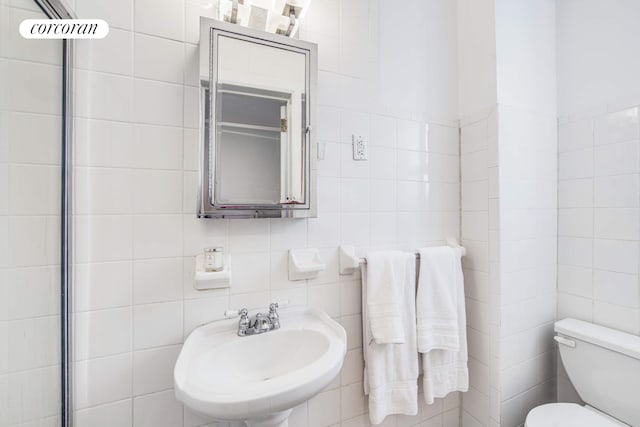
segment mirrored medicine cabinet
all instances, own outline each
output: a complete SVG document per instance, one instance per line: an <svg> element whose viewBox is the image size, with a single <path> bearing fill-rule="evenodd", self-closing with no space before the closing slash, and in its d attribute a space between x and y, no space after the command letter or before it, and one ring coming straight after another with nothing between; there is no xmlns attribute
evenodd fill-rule
<svg viewBox="0 0 640 427"><path fill-rule="evenodd" d="M314 44L203 17L200 22L201 166L198 216L213 218L255 218L268 217L303 218L316 216L316 155L315 121L316 113L317 48Z"/></svg>

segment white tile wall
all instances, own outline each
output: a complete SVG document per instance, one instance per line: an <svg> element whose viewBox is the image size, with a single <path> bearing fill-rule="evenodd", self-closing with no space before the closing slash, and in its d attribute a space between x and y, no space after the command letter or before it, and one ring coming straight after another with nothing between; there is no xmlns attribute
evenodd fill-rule
<svg viewBox="0 0 640 427"><path fill-rule="evenodd" d="M556 318L556 259L571 258L579 265L592 251L566 250L565 241L557 238L557 183L556 164L557 160L556 117L545 112L536 113L515 107L500 105L499 110L499 190L500 204L499 235L500 277L499 281L500 305L500 340L499 344L500 394L500 425L515 426L522 424L529 410L538 405L554 401L556 397L555 349L553 343L553 323ZM579 235L592 218L582 214L580 210L562 210L562 221L569 222ZM587 177L588 166L582 166L582 160L571 164L571 172L565 175L566 181ZM580 159L587 158L592 164L593 156L580 149ZM562 166L564 157L560 156L559 161ZM579 242L580 238L571 238Z"/></svg>
<svg viewBox="0 0 640 427"><path fill-rule="evenodd" d="M567 162L562 153L558 156L557 129L556 42L556 3L550 0L521 2L517 5L507 1L496 1L496 29L498 116L497 153L499 209L498 231L493 235L498 241L499 265L494 266L499 276L497 287L492 280L489 285L499 293L498 342L492 342L492 348L498 348L497 372L500 389L492 394L492 413L499 414L499 426L522 426L529 410L540 404L555 401L555 354L552 326L556 316L557 224L558 162L567 166L559 170L562 178L575 181L587 178L592 170L593 149L580 147L576 161ZM526 43L530 49L518 49Z"/></svg>
<svg viewBox="0 0 640 427"><path fill-rule="evenodd" d="M558 317L575 317L612 327L636 334L640 334L640 308L638 270L640 219L638 215L638 204L640 200L638 157L638 145L640 141L640 126L638 122L638 107L560 123L559 128L560 144L568 161L572 161L577 152L573 147L585 147L596 151L590 175L585 177L592 188L593 198L585 199L579 209L567 209L565 213L566 221L559 221L559 250L562 255L559 259L559 294ZM564 206L574 204L571 194L559 192L559 205ZM560 172L564 166L560 162Z"/></svg>
<svg viewBox="0 0 640 427"><path fill-rule="evenodd" d="M35 43L19 37L18 26L23 19L43 18L36 6L24 2L0 2L0 72L3 88L0 105L0 425L9 427L27 425L52 427L59 424L60 330L59 307L60 281L59 255L60 151L61 123L60 108L62 72L60 67L62 55L61 43L57 41Z"/></svg>
<svg viewBox="0 0 640 427"><path fill-rule="evenodd" d="M497 180L490 180L490 175L495 173L497 160L492 158L489 147L494 143L497 132L497 110L464 119L461 125L461 205L462 243L467 249L467 255L463 260L466 299L470 385L469 392L463 394L462 426L487 426L500 421L500 412L492 411L491 395L500 391L500 383L495 380L497 367L493 360L499 357L498 349L493 343L498 341L494 335L498 332L496 319L491 314L500 312L500 301L498 291L489 286L490 280L493 284L500 279L491 274L491 265L500 262L497 250L498 211L488 207L499 202L498 195Z"/></svg>
<svg viewBox="0 0 640 427"><path fill-rule="evenodd" d="M557 150L555 106L554 2L520 2L518 7L507 1L477 3L475 7L496 13L491 17L473 15L473 26L459 26L461 63L474 63L473 76L460 71L461 111L462 240L469 254L464 260L470 366L470 391L463 395L462 425L468 426L518 426L523 424L527 412L534 406L555 400L555 371L552 332L556 304L557 202ZM582 161L569 162L561 155L559 160L568 166L564 177L578 183L592 173L593 149L581 147ZM488 71L491 77L483 80L483 89L491 91L495 82L495 93L482 93L478 88L466 86ZM578 194L566 208L580 207L588 192ZM515 48L525 43L538 52L533 60L531 51ZM459 23L466 22L470 8L459 14ZM473 40L474 52L469 51L467 39ZM588 218L574 228L581 231Z"/></svg>
<svg viewBox="0 0 640 427"><path fill-rule="evenodd" d="M415 54L422 45L399 50L414 30L378 0L314 0L299 37L319 43L319 142L325 146L325 159L318 162L319 218L304 220L200 220L195 218L198 159L198 62L197 51L199 15L212 16L213 1L171 0L160 5L152 1L116 1L106 8L91 0L77 0L77 10L81 17L104 16L113 23L115 37L101 43L81 42L77 53L79 68L76 89L78 108L76 158L76 332L76 422L79 427L103 425L109 416L117 426L190 427L215 425L183 408L173 397L171 372L183 339L198 325L220 318L226 308L266 306L270 301L286 299L321 308L347 329L349 353L341 374L325 391L293 411L290 426L369 426L366 401L363 394L360 275L339 276L337 247L340 243L356 245L358 253L385 248L413 249L459 235L459 158L455 74L455 37L429 44L429 56ZM231 255L233 281L231 289L199 292L193 289L193 256L209 245L222 245ZM430 407L422 404L417 417L388 417L384 426L459 426L460 396L456 394ZM318 246L328 269L316 280L292 283L287 277L287 249ZM442 31L455 32L454 2L415 2L416 16L428 16ZM408 70L426 78L422 94L405 103L408 86L383 76L400 75ZM369 162L353 162L350 143L353 132L365 137L370 146ZM389 99L373 100L383 94L397 93ZM431 41L429 34L419 32L414 35Z"/></svg>
<svg viewBox="0 0 640 427"><path fill-rule="evenodd" d="M559 124L559 149L566 162L558 164L560 176L575 157L581 157L580 150L594 150L594 160L588 174L580 180L560 180L558 198L560 208L558 228L559 242L558 277L558 318L571 317L589 321L631 333L640 334L640 283L638 277L638 256L640 220L637 213L640 200L638 149L640 134L638 107L621 109L593 108L594 114L566 115ZM558 362L558 399L562 401L580 401L564 370ZM564 100L568 104L576 100Z"/></svg>
<svg viewBox="0 0 640 427"><path fill-rule="evenodd" d="M76 413L76 422L82 425L88 425L96 427L102 427L121 426L132 425L132 400L122 400L116 402L95 407L79 410Z"/></svg>

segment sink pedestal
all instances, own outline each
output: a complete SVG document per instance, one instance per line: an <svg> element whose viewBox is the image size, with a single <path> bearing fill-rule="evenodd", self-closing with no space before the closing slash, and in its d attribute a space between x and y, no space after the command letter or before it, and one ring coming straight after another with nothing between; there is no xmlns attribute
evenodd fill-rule
<svg viewBox="0 0 640 427"><path fill-rule="evenodd" d="M248 420L245 421L248 427L288 427L288 419L293 409L288 410L279 412Z"/></svg>

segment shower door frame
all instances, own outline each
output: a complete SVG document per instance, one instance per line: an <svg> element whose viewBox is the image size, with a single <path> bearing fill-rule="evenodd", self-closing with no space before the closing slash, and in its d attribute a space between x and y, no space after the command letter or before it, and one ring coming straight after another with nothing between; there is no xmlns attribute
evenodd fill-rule
<svg viewBox="0 0 640 427"><path fill-rule="evenodd" d="M60 313L61 353L61 402L60 413L61 427L73 427L73 412L72 401L73 397L72 354L72 323L71 319L72 299L72 274L71 270L72 256L72 166L73 120L73 68L74 44L73 39L62 39L62 73L63 77L62 92L61 176L61 203L60 207L61 219L60 261L61 271ZM75 14L67 8L61 0L34 0L49 19L75 19Z"/></svg>

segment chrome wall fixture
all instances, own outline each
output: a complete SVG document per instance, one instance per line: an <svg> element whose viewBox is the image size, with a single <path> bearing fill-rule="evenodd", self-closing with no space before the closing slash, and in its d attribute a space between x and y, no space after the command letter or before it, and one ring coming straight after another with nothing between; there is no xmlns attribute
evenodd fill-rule
<svg viewBox="0 0 640 427"><path fill-rule="evenodd" d="M220 0L218 8L218 19L224 21L259 30L282 35L289 37L294 37L299 27L299 21L304 15L308 9L312 0Z"/></svg>
<svg viewBox="0 0 640 427"><path fill-rule="evenodd" d="M61 427L72 427L73 423L72 388L72 335L71 317L72 283L71 265L72 259L72 158L73 102L73 55L74 43L72 39L64 39L62 55L63 78L62 91L62 109L61 160L61 238L60 242L61 290L60 296L61 358L61 406L60 411ZM74 14L59 0L33 0L50 19L71 19L75 18Z"/></svg>

